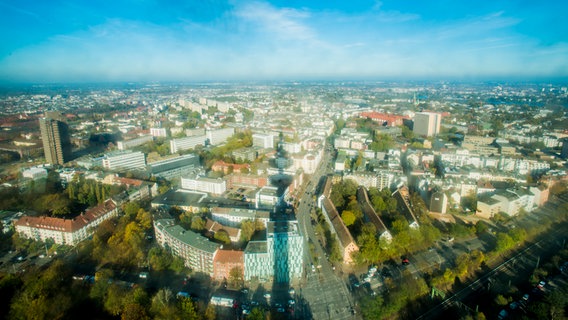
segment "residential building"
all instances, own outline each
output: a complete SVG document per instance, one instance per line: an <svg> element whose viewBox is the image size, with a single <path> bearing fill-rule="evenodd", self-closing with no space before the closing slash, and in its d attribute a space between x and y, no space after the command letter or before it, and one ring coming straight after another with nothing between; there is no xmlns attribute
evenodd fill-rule
<svg viewBox="0 0 568 320"><path fill-rule="evenodd" d="M214 258L213 263L213 269L214 273L213 278L217 280L228 280L232 278L232 274L237 275L241 278L239 279L244 279L244 272L245 268L244 261L244 251L226 250L221 249L217 253Z"/></svg>
<svg viewBox="0 0 568 320"><path fill-rule="evenodd" d="M224 142L230 137L234 135L234 128L229 127L229 128L214 129L206 130L206 136L209 141L210 145L217 145Z"/></svg>
<svg viewBox="0 0 568 320"><path fill-rule="evenodd" d="M399 115L381 113L372 111L374 112L363 112L359 115L363 118L367 118L372 120L380 124L380 125L392 127L401 126L403 125L403 121L404 117Z"/></svg>
<svg viewBox="0 0 568 320"><path fill-rule="evenodd" d="M146 135L148 136L143 136L136 138L128 140L119 141L117 142L117 146L118 150L125 150L130 149L134 147L142 145L148 142L153 141L153 136L151 135Z"/></svg>
<svg viewBox="0 0 568 320"><path fill-rule="evenodd" d="M160 137L164 138L167 137L167 132L166 128L150 128L150 135L154 137Z"/></svg>
<svg viewBox="0 0 568 320"><path fill-rule="evenodd" d="M215 221L208 218L206 220L205 230L211 234L213 237L215 233L216 233L222 230L224 230L228 235L232 243L236 243L240 241L241 229L228 226L226 226L216 221Z"/></svg>
<svg viewBox="0 0 568 320"><path fill-rule="evenodd" d="M436 136L440 132L441 120L441 114L429 112L419 112L415 114L414 121L413 132L420 136L425 136L429 137L432 136Z"/></svg>
<svg viewBox="0 0 568 320"><path fill-rule="evenodd" d="M269 211L240 208L213 207L211 210L211 215L213 220L217 221L222 224L232 227L239 227L243 221L247 220L254 221L260 221L266 227L270 219L270 213Z"/></svg>
<svg viewBox="0 0 568 320"><path fill-rule="evenodd" d="M244 251L244 275L245 281L249 281L255 279L262 281L266 281L271 280L274 274L274 267L273 260L268 251L267 245L267 241L250 241Z"/></svg>
<svg viewBox="0 0 568 320"><path fill-rule="evenodd" d="M233 173L225 176L227 183L227 188L229 189L235 186L252 186L261 188L268 185L268 177L264 175L243 174Z"/></svg>
<svg viewBox="0 0 568 320"><path fill-rule="evenodd" d="M381 218L378 215L370 203L367 191L365 187L359 186L357 193L357 200L361 208L366 221L370 222L374 225L378 235L379 235L379 239L384 239L385 243L390 244L392 240L392 234L389 232Z"/></svg>
<svg viewBox="0 0 568 320"><path fill-rule="evenodd" d="M446 194L442 191L438 191L433 193L430 200L430 204L429 208L431 212L445 214L447 210L448 202L448 198Z"/></svg>
<svg viewBox="0 0 568 320"><path fill-rule="evenodd" d="M183 189L209 193L215 195L221 195L227 190L226 185L226 180L219 178L215 179L198 176L193 176L195 177L181 178L181 188Z"/></svg>
<svg viewBox="0 0 568 320"><path fill-rule="evenodd" d="M16 221L15 226L16 232L22 237L44 242L49 239L53 240L56 244L69 245L73 246L93 235L97 226L107 219L118 216L119 210L115 202L110 199L95 207L90 208L80 215L72 219L68 219L44 216L36 217L26 216L22 217Z"/></svg>
<svg viewBox="0 0 568 320"><path fill-rule="evenodd" d="M274 136L270 134L266 134L256 133L252 135L253 142L253 146L267 149L268 148L274 148Z"/></svg>
<svg viewBox="0 0 568 320"><path fill-rule="evenodd" d="M214 259L217 253L222 247L221 245L211 242L205 237L190 230L186 230L179 225L175 225L173 219L159 219L154 221L154 229L157 243L161 246L171 251L171 253L184 259L184 264L195 272L203 272L212 277L214 276Z"/></svg>
<svg viewBox="0 0 568 320"><path fill-rule="evenodd" d="M402 186L395 191L392 195L397 201L397 208L400 213L402 213L408 222L410 227L415 229L419 228L418 220L417 220L415 215L410 204L410 196L408 188L406 186Z"/></svg>
<svg viewBox="0 0 568 320"><path fill-rule="evenodd" d="M348 264L353 263L352 253L358 251L359 249L354 240L351 234L345 225L334 205L328 197L324 197L322 203L322 209L325 218L327 222L330 226L330 231L337 236L338 242L342 253L343 263Z"/></svg>
<svg viewBox="0 0 568 320"><path fill-rule="evenodd" d="M47 163L61 165L70 160L72 153L72 149L68 126L63 115L58 112L46 112L44 117L39 119L41 136L43 143L45 157Z"/></svg>
<svg viewBox="0 0 568 320"><path fill-rule="evenodd" d="M48 177L47 169L43 168L34 167L25 170L21 173L24 178L28 178L34 180L35 180Z"/></svg>
<svg viewBox="0 0 568 320"><path fill-rule="evenodd" d="M297 279L301 278L303 270L304 240L299 231L298 225L298 221L269 221L267 228L267 251L272 259L271 264L274 269L274 281L280 283L290 283L292 279Z"/></svg>
<svg viewBox="0 0 568 320"><path fill-rule="evenodd" d="M123 151L118 151L105 154L102 163L103 167L109 170L123 171L130 170L144 170L146 165L146 159L145 154L139 151L135 152L128 150Z"/></svg>
<svg viewBox="0 0 568 320"><path fill-rule="evenodd" d="M172 179L179 178L182 176L187 176L193 173L196 168L200 167L200 162L199 157L195 154L186 154L181 156L155 162L149 163L147 167L150 174L153 176L166 179Z"/></svg>
<svg viewBox="0 0 568 320"><path fill-rule="evenodd" d="M223 174L227 174L235 172L235 173L248 172L250 171L250 165L248 164L239 164L227 163L221 160L218 160L212 165L211 170L214 171L219 171L225 173Z"/></svg>
<svg viewBox="0 0 568 320"><path fill-rule="evenodd" d="M197 146L199 145L204 146L205 144L206 138L205 134L200 136L192 136L170 140L170 151L172 154L184 150L193 149Z"/></svg>

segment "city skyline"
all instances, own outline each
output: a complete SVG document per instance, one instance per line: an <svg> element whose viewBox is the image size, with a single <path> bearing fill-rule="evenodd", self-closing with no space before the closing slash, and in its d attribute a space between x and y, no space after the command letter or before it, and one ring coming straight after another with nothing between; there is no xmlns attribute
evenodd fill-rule
<svg viewBox="0 0 568 320"><path fill-rule="evenodd" d="M480 2L471 7L458 3L437 0L432 2L403 4L392 1L356 1L346 4L340 1L194 1L181 5L165 1L120 1L107 4L95 4L85 1L69 3L63 1L18 3L7 1L0 2L3 13L0 25L6 40L0 48L0 82L168 81L326 79L499 79L510 78L533 79L555 79L568 77L568 45L566 38L568 27L562 20L561 12L567 11L568 4L559 2L531 3L520 1Z"/></svg>

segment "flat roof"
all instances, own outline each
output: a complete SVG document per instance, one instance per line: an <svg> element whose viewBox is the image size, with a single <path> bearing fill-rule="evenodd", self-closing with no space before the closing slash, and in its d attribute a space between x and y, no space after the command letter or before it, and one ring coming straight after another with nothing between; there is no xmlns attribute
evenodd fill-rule
<svg viewBox="0 0 568 320"><path fill-rule="evenodd" d="M213 253L222 246L216 243L210 242L207 238L200 235L190 230L186 230L178 225L175 225L164 228L165 231L178 240L202 251Z"/></svg>

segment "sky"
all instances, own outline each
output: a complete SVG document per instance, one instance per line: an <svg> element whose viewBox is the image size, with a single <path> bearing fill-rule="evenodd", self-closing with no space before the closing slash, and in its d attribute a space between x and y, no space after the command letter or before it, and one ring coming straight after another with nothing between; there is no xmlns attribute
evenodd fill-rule
<svg viewBox="0 0 568 320"><path fill-rule="evenodd" d="M453 0L379 1L351 0L276 0L272 1L212 0L49 0L0 0L0 82L180 81L259 80L313 80L402 79L415 80L432 79L485 80L514 78L529 79L568 78L568 24L563 19L568 9L568 1L500 0L457 1Z"/></svg>

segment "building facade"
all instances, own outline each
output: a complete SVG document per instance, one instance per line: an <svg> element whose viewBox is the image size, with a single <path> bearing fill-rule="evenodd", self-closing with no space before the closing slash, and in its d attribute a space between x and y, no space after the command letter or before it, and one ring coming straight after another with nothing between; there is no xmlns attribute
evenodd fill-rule
<svg viewBox="0 0 568 320"><path fill-rule="evenodd" d="M126 150L127 151L114 152L106 154L102 162L103 167L109 170L141 170L145 169L146 163L146 158L144 153L140 152L134 152Z"/></svg>
<svg viewBox="0 0 568 320"><path fill-rule="evenodd" d="M214 259L217 253L222 246L218 244L211 242L206 238L190 230L186 230L179 225L175 225L173 219L160 219L153 222L156 239L159 245L171 251L175 255L181 257L184 261L184 265L197 272L203 272L212 277L214 276Z"/></svg>
<svg viewBox="0 0 568 320"><path fill-rule="evenodd" d="M441 120L441 114L428 112L420 112L415 114L413 132L420 136L425 136L429 137L432 136L436 136L440 132Z"/></svg>
<svg viewBox="0 0 568 320"><path fill-rule="evenodd" d="M219 195L223 194L226 190L226 181L220 178L214 179L197 176L195 177L185 178L181 178L181 188L183 189L209 193L215 195Z"/></svg>
<svg viewBox="0 0 568 320"><path fill-rule="evenodd" d="M94 233L96 229L102 222L118 215L119 210L115 202L109 199L97 206L89 209L79 216L72 219L68 219L49 217L44 216L36 217L25 216L20 218L15 224L16 232L22 237L44 242L49 239L53 240L56 244L71 245L73 246L86 239Z"/></svg>
<svg viewBox="0 0 568 320"><path fill-rule="evenodd" d="M45 117L39 119L40 129L46 162L52 164L57 164L61 165L70 160L72 149L70 139L68 126L64 119L63 115L61 113L53 112L46 112Z"/></svg>

